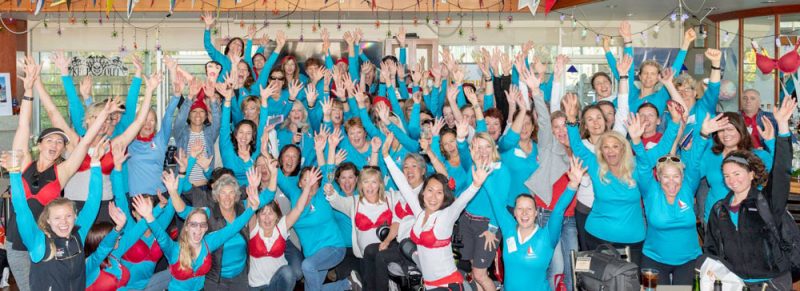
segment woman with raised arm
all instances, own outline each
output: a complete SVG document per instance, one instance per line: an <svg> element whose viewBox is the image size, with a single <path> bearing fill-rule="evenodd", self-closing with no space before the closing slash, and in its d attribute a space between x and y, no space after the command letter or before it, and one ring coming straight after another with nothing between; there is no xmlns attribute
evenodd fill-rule
<svg viewBox="0 0 800 291"><path fill-rule="evenodd" d="M33 94L41 69L31 57L20 60L20 66L24 68L25 76L21 78L23 82L24 94L21 100L19 121L12 145L12 151L17 157L19 162L16 166L20 167L25 199L35 217L39 217L43 207L55 199L62 196L62 190L81 165L90 146L90 142L98 135L105 121L110 114L120 112L113 102L107 103L105 108L99 112L99 117L92 123L83 140L76 137L71 138L64 130L57 128L44 129L39 135L37 141L40 153L37 160L33 160L29 149L30 129L33 112ZM30 290L29 275L30 263L27 250L21 239L16 215L12 212L8 215L7 228L7 250L9 259L17 262L10 265L10 269L20 290ZM67 160L62 157L70 140L74 143L72 154Z"/></svg>
<svg viewBox="0 0 800 291"><path fill-rule="evenodd" d="M86 111L84 106L92 106L92 101L91 90L93 85L91 76L85 77L80 84L80 93L84 100L79 98L74 86L72 77L69 73L70 60L65 55L63 51L58 51L51 56L51 60L60 71L65 94L68 102L69 117L71 122L72 127L78 135L84 136L88 125L84 123ZM142 71L143 65L141 59L134 55L130 58L135 70L135 73L127 93L124 106L121 106L121 113L116 113L111 116L109 124L104 134L115 137L121 134L131 125L135 118L136 114L136 110L142 83ZM48 116L54 113L48 112Z"/></svg>
<svg viewBox="0 0 800 291"><path fill-rule="evenodd" d="M551 290L547 275L551 260L560 238L564 213L571 202L581 178L586 171L579 159L573 157L570 161L570 168L568 172L569 182L566 190L560 197L546 224L540 230L537 224L537 209L534 197L529 194L522 194L516 197L514 205L513 215L508 212L505 201L501 197L490 196L490 201L504 237L503 260L505 272L504 277L504 289L509 290Z"/></svg>
<svg viewBox="0 0 800 291"><path fill-rule="evenodd" d="M752 289L769 290L792 290L791 257L782 244L782 237L776 232L781 228L782 216L787 215L786 208L791 179L790 172L793 157L789 121L797 105L793 98L784 98L780 108L774 112L778 127L778 136L775 146L774 166L770 174L760 158L750 151L737 150L728 154L723 161L722 166L726 185L730 190L727 195L713 205L705 232L704 249L706 254L715 256L727 264L737 276L743 279L746 285ZM771 220L772 227L765 221ZM795 227L792 225L784 225L782 227Z"/></svg>
<svg viewBox="0 0 800 291"><path fill-rule="evenodd" d="M485 163L478 165L472 170L472 184L456 198L445 175L437 173L426 178L420 193L416 196L408 184L399 183L398 187L400 192L407 201L419 201L408 204L416 217L410 236L412 241L417 245L417 251L419 255L419 267L422 272L424 285L427 290L462 290L464 278L457 269L453 260L451 237L453 233L453 226L463 210L476 194L491 173L494 169L489 161ZM384 160L388 167L396 172L400 171L392 159L385 155Z"/></svg>
<svg viewBox="0 0 800 291"><path fill-rule="evenodd" d="M207 157L211 159L211 164L214 164L215 156L214 146L220 133L221 123L221 114L220 103L212 100L205 92L207 87L197 80L193 80L189 86L189 93L184 103L180 108L177 115L176 120L173 124L172 133L178 147L188 152L191 145L198 143L201 144ZM195 167L191 172L187 173L189 177L189 181L193 186L208 189L208 175L211 173L209 168L207 173L199 167ZM208 91L215 91L215 89L208 89Z"/></svg>
<svg viewBox="0 0 800 291"><path fill-rule="evenodd" d="M130 279L130 272L126 266L122 263L120 258L112 254L117 245L124 228L127 226L127 218L120 208L116 207L112 201L109 208L109 215L114 223L104 222L92 225L86 237L84 248L86 259L85 265L86 279L86 291L116 290L125 289ZM128 235L129 240L132 237Z"/></svg>
<svg viewBox="0 0 800 291"><path fill-rule="evenodd" d="M225 46L224 53L217 50L212 40L212 29L216 21L211 11L201 14L201 20L205 23L204 38L204 47L209 57L222 66L218 79L208 81L222 82L222 76L226 76L230 71L236 69L235 64L232 64L229 57L234 56L241 59L243 57L245 49L245 43L241 38L237 37L232 38Z"/></svg>
<svg viewBox="0 0 800 291"><path fill-rule="evenodd" d="M168 290L200 290L205 288L205 275L212 270L212 257L211 253L220 248L240 231L247 223L259 206L259 196L253 190L248 196L246 209L224 226L215 231L207 233L210 226L208 210L201 208L194 209L186 216L186 221L178 236L178 243L172 240L161 225L156 221L153 212L152 201L141 196L134 197L133 205L137 213L143 217L154 234L170 265L169 269L172 276ZM177 179L172 178L165 181L170 192L177 192L178 186ZM239 285L229 284L225 288L239 289ZM242 282L241 288L246 289L246 283Z"/></svg>
<svg viewBox="0 0 800 291"><path fill-rule="evenodd" d="M4 154L0 160L3 167L9 169L13 207L18 224L28 226L18 229L22 244L27 247L29 257L24 259L31 263L30 270L30 290L84 290L86 286L86 256L83 249L84 243L99 210L102 191L102 180L99 160L107 149L109 143L108 139L103 139L90 157L91 177L88 186L89 198L83 210L77 211L74 202L64 198L57 198L51 201L41 210L41 214L34 213L26 200L27 193L20 170L20 157L13 154ZM98 130L99 124L93 124L88 133ZM117 231L108 236L117 236ZM24 262L15 261L16 265ZM35 73L35 67L30 73ZM23 80L32 80L32 77Z"/></svg>
<svg viewBox="0 0 800 291"><path fill-rule="evenodd" d="M231 129L231 100L234 94L232 86L233 80L226 80L227 88L220 88L220 92L224 99L222 109L221 132L220 149L223 165L233 171L240 186L248 186L247 173L248 169L252 168L256 159L261 153L261 139L266 123L267 119L260 119L258 126L252 121L244 119L238 122L232 132Z"/></svg>

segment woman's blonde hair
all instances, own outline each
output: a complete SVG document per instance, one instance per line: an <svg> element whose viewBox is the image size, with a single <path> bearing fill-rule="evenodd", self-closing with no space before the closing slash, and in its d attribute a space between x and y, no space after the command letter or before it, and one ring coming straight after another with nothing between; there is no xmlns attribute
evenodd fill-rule
<svg viewBox="0 0 800 291"><path fill-rule="evenodd" d="M621 144L622 148L622 155L619 167L622 173L622 177L616 177L621 181L631 186L635 185L632 175L634 169L633 156L631 148L627 140L620 133L613 131L608 131L599 137L595 145L595 153L599 166L599 170L598 174L602 182L606 184L610 182L606 177L609 171L609 166L602 154L602 146L607 140L611 139Z"/></svg>
<svg viewBox="0 0 800 291"><path fill-rule="evenodd" d="M301 111L302 115L302 121L298 124L296 124L297 127L302 129L303 132L305 132L309 129L308 114L308 113L305 107L299 100L295 100L294 102L291 110L299 109ZM289 128L291 122L283 122L281 126L281 127L285 129Z"/></svg>
<svg viewBox="0 0 800 291"><path fill-rule="evenodd" d="M86 108L86 110L83 122L84 122L84 126L88 128L89 124L89 121L92 120L97 117L104 108L105 106L106 101L99 101L101 102L97 102L93 103Z"/></svg>
<svg viewBox="0 0 800 291"><path fill-rule="evenodd" d="M489 143L493 150L492 157L492 161L497 163L500 159L500 155L497 149L496 143L495 142L493 138L486 132L479 132L481 133L476 133L473 138L473 140L470 146L470 151L474 153L474 144L478 138L486 141Z"/></svg>
<svg viewBox="0 0 800 291"><path fill-rule="evenodd" d="M48 204L44 208L37 220L37 224L39 228L48 238L52 238L54 234L48 222L52 209L64 206L68 206L73 212L73 213L77 214L76 207L74 202L66 198L61 197L53 200ZM53 240L49 240L48 246L47 247L51 250L48 257L43 259L43 261L47 261L53 259L56 253L56 248Z"/></svg>
<svg viewBox="0 0 800 291"><path fill-rule="evenodd" d="M379 170L372 168L365 168L358 174L358 180L357 187L359 195L359 202L363 201L365 197L363 190L362 183L366 182L369 179L374 179L378 182L379 186L378 193L378 201L382 202L386 201L385 189L383 181L381 172Z"/></svg>
<svg viewBox="0 0 800 291"><path fill-rule="evenodd" d="M666 170L666 168L674 168L676 169L683 175L685 168L685 167L684 163L675 161L669 158L668 158L663 161L656 164L656 173L657 177L661 176L662 172ZM668 155L664 157L677 157L673 155L672 155Z"/></svg>
<svg viewBox="0 0 800 291"><path fill-rule="evenodd" d="M185 224L183 228L182 228L178 237L179 251L179 267L184 270L192 270L192 263L197 254L197 252L192 248L189 235L188 226ZM202 215L208 223L208 216L203 208L198 208L193 209L187 216L186 220L187 224L191 218L195 215Z"/></svg>

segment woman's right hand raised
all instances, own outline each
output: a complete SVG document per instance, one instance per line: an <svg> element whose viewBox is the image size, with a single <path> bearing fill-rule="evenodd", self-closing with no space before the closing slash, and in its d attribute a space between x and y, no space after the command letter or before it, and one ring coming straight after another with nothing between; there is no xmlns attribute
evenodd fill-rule
<svg viewBox="0 0 800 291"><path fill-rule="evenodd" d="M568 172L568 176L569 180L568 187L573 189L577 189L580 184L583 175L587 172L587 168L583 166L582 161L574 156L570 158L570 167Z"/></svg>
<svg viewBox="0 0 800 291"><path fill-rule="evenodd" d="M482 164L476 164L472 170L473 186L477 188L481 187L488 177L494 170L494 168L491 162L489 162Z"/></svg>
<svg viewBox="0 0 800 291"><path fill-rule="evenodd" d="M705 136L709 136L714 133L720 130L729 124L729 119L721 113L716 116L717 117L711 118L709 114L705 117L701 127L701 135Z"/></svg>
<svg viewBox="0 0 800 291"><path fill-rule="evenodd" d="M155 219L153 215L153 209L152 200L148 198L143 195L137 195L132 198L133 200L132 205L135 211L143 218L149 223L153 222Z"/></svg>

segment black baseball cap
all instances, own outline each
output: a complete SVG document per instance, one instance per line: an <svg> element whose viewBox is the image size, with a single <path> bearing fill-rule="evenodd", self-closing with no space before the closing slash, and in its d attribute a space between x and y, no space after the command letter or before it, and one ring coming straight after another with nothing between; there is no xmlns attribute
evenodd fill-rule
<svg viewBox="0 0 800 291"><path fill-rule="evenodd" d="M69 144L69 139L65 132L62 130L58 128L51 127L51 128L44 129L39 136L37 140L37 143L41 143L43 139L51 135L60 135L63 139L65 144Z"/></svg>

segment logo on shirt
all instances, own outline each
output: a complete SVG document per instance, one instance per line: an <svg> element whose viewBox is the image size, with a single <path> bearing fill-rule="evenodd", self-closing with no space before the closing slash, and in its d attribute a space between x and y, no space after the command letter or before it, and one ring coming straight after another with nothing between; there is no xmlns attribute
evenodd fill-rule
<svg viewBox="0 0 800 291"><path fill-rule="evenodd" d="M678 205L680 209L681 212L683 212L689 209L689 205L681 200L679 198L678 203Z"/></svg>
<svg viewBox="0 0 800 291"><path fill-rule="evenodd" d="M526 256L529 258L536 258L537 256L535 252L534 252L532 247L530 246L529 245L527 249Z"/></svg>

